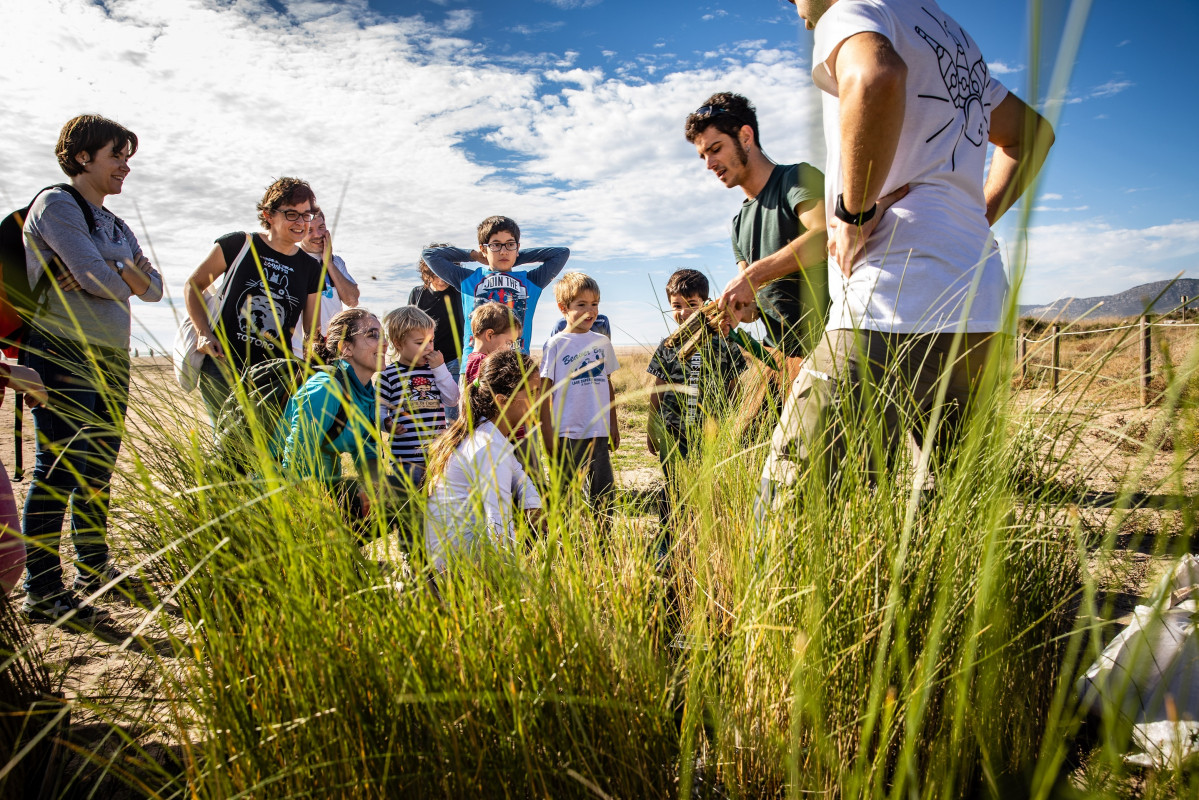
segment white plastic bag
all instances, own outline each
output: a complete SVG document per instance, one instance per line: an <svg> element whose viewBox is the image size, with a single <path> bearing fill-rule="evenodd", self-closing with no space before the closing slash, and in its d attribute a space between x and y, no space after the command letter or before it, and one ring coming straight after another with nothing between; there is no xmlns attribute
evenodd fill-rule
<svg viewBox="0 0 1199 800"><path fill-rule="evenodd" d="M1199 754L1199 633L1196 628L1199 558L1187 554L1159 588L1150 604L1135 607L1131 623L1112 641L1077 684L1084 708L1096 714L1104 708L1114 709L1132 725L1133 742L1144 752L1128 756L1129 762L1167 768L1178 767L1184 760Z"/></svg>

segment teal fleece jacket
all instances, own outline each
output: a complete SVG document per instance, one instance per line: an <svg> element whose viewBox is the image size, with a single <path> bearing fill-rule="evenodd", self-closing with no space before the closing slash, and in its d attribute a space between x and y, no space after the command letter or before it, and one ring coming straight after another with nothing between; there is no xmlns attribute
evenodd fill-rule
<svg viewBox="0 0 1199 800"><path fill-rule="evenodd" d="M326 481L335 479L339 473L339 454L351 453L361 472L369 462L377 460L379 451L376 395L373 383L362 384L348 362L340 359L334 366L337 372L320 371L304 383L287 402L276 435L276 448L280 450L283 467L300 477L313 477ZM331 441L326 437L344 403L345 426Z"/></svg>

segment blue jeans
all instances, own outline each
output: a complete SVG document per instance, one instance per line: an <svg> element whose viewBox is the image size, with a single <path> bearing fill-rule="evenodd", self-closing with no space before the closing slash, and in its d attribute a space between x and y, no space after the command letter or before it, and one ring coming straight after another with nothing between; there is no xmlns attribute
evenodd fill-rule
<svg viewBox="0 0 1199 800"><path fill-rule="evenodd" d="M30 335L26 364L40 374L48 392L48 404L32 409L36 435L35 461L21 529L26 539L26 592L47 595L62 589L62 564L58 553L66 508L71 508L71 534L77 559L83 567L97 571L107 566L108 548L105 538L109 508L109 486L119 450L128 396L129 374L129 353L122 349L96 347L35 332Z"/></svg>
<svg viewBox="0 0 1199 800"><path fill-rule="evenodd" d="M459 358L446 362L446 366L455 382L460 385L460 374L459 376L460 363ZM459 405L445 406L445 414L447 422L452 422L458 419L459 414Z"/></svg>

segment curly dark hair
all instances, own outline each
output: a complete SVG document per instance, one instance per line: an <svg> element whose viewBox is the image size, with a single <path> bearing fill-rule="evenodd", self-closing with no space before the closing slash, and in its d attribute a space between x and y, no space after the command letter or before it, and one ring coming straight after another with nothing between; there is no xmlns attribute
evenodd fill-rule
<svg viewBox="0 0 1199 800"><path fill-rule="evenodd" d="M694 112L687 117L685 124L685 135L688 142L693 144L697 136L711 126L718 131L726 134L736 141L742 127L748 125L752 130L755 144L761 149L761 142L756 111L752 103L744 96L729 92L720 92L711 96Z"/></svg>
<svg viewBox="0 0 1199 800"><path fill-rule="evenodd" d="M304 202L309 202L312 206L314 212L318 210L315 195L309 184L301 179L289 177L284 177L276 180L268 187L262 199L257 205L261 224L264 229L269 229L270 225L267 219L267 214L275 212L283 205L298 205Z"/></svg>
<svg viewBox="0 0 1199 800"><path fill-rule="evenodd" d="M486 244L492 236L500 232L508 232L519 242L520 236L520 229L516 222L510 218L503 216L491 216L481 222L477 228L479 245Z"/></svg>

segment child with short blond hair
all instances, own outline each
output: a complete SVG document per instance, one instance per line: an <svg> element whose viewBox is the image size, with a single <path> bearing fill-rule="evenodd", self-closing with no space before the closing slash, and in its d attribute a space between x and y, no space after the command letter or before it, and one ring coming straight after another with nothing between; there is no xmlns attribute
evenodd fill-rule
<svg viewBox="0 0 1199 800"><path fill-rule="evenodd" d="M390 450L393 457L403 464L406 471L417 484L423 476L428 450L434 440L447 427L445 407L457 405L460 391L446 366L443 354L433 349L435 322L429 315L415 306L408 305L393 310L385 315L383 323L391 348L397 358L380 373L378 382L379 404L383 414L383 429L390 433Z"/></svg>
<svg viewBox="0 0 1199 800"><path fill-rule="evenodd" d="M612 384L608 377L620 367L614 349L608 338L591 330L598 315L600 291L596 280L580 272L563 275L554 290L558 307L567 320L567 328L549 339L542 354L541 375L551 388L550 401L542 405L542 434L549 452L556 457L564 478L585 469L590 478L590 498L596 510L606 510L615 486L609 451L619 448L620 439Z"/></svg>

